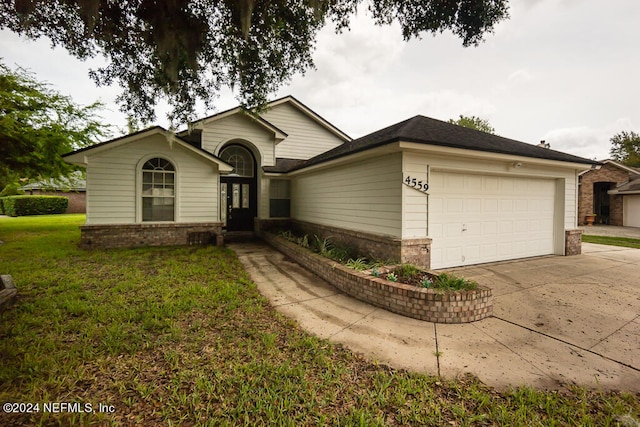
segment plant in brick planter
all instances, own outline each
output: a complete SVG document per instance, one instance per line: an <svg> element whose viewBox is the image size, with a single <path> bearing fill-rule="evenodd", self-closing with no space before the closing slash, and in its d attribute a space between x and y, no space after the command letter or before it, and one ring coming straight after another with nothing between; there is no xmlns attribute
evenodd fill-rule
<svg viewBox="0 0 640 427"><path fill-rule="evenodd" d="M392 266L383 266L379 264L369 265L369 269L360 271L367 260L352 257L350 261L340 261L333 257L329 259L310 250L302 250L297 243L298 237L290 235L279 237L265 232L264 238L267 242L286 255L345 293L360 300L404 316L436 323L466 323L480 320L493 315L493 301L491 289L470 281L447 274L435 275L408 264ZM324 251L329 252L336 247L332 247ZM349 268L346 264L350 264L357 268ZM400 281L410 281L409 285Z"/></svg>
<svg viewBox="0 0 640 427"><path fill-rule="evenodd" d="M452 274L442 273L438 275L425 271L411 264L402 264L395 267L384 267L382 274L376 267L370 271L371 276L384 278L392 282L397 282L411 285L419 287L437 290L441 292L467 290L473 290L479 287L477 282L458 277Z"/></svg>

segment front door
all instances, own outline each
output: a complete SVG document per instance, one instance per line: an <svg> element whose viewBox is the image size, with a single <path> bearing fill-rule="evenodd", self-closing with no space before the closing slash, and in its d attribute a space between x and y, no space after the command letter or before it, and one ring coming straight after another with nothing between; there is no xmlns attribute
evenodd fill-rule
<svg viewBox="0 0 640 427"><path fill-rule="evenodd" d="M253 230L253 221L257 214L256 205L255 184L253 179L241 178L234 177L230 178L221 177L221 210L223 223L226 222L226 231L248 231Z"/></svg>
<svg viewBox="0 0 640 427"><path fill-rule="evenodd" d="M241 145L230 145L222 150L220 154L221 159L234 167L233 171L228 175L220 177L220 196L221 218L224 228L228 231L251 231L254 227L254 219L257 215L257 185L255 161L251 152Z"/></svg>

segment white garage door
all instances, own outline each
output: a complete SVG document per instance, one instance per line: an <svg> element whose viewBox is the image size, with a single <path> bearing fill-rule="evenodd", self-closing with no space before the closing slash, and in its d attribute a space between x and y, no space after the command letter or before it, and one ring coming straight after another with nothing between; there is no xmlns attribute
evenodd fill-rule
<svg viewBox="0 0 640 427"><path fill-rule="evenodd" d="M640 195L628 195L623 197L623 226L636 227L640 227Z"/></svg>
<svg viewBox="0 0 640 427"><path fill-rule="evenodd" d="M430 177L429 202L429 236L433 239L431 256L432 268L443 268L550 254L554 252L553 231L555 180L439 172L433 172Z"/></svg>

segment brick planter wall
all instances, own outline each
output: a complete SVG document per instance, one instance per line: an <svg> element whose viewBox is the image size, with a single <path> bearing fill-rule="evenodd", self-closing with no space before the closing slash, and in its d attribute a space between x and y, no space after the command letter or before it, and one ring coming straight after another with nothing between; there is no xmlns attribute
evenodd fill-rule
<svg viewBox="0 0 640 427"><path fill-rule="evenodd" d="M384 279L373 277L346 267L338 263L304 249L295 244L273 234L265 233L263 239L273 247L294 260L347 294L360 300L395 313L421 320L437 323L467 323L480 320L493 315L493 301L491 289L483 287L470 291L462 291L443 293L433 290L388 281Z"/></svg>
<svg viewBox="0 0 640 427"><path fill-rule="evenodd" d="M391 262L410 263L425 269L430 269L431 238L409 239L403 239L328 226L295 220L290 220L291 227L302 234L317 235L323 238L329 237L330 241L338 245L355 248L359 253L372 259L387 260Z"/></svg>
<svg viewBox="0 0 640 427"><path fill-rule="evenodd" d="M81 226L81 239L80 246L85 249L96 248L119 248L128 247L187 245L211 244L222 245L223 239L221 231L223 223L215 222L209 223L177 223L155 224L122 224L88 225Z"/></svg>

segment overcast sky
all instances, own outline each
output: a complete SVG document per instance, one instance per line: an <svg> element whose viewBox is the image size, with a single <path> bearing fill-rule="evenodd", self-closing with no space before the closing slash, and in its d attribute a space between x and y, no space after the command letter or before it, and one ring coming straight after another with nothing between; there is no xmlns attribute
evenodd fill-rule
<svg viewBox="0 0 640 427"><path fill-rule="evenodd" d="M355 138L419 114L443 120L465 115L474 115L487 119L499 135L534 144L546 139L551 148L589 158L609 158L610 137L623 130L640 130L640 2L633 0L511 0L510 19L499 24L494 34L486 35L486 42L477 47L463 48L460 40L446 33L404 43L398 26L376 27L364 12L353 20L350 32L338 36L328 27L319 36L314 58L317 69L296 77L273 98L291 94L346 133ZM0 33L0 55L8 66L19 65L33 71L37 79L47 81L59 92L70 95L77 103L87 104L99 99L106 103L105 119L124 129L125 118L113 101L120 88L96 88L87 75L88 69L102 64L98 60L84 63L72 58L62 49L52 50L47 41L25 41L6 31ZM232 94L225 92L220 99L218 112L236 106ZM163 111L158 110L158 125L167 126Z"/></svg>

